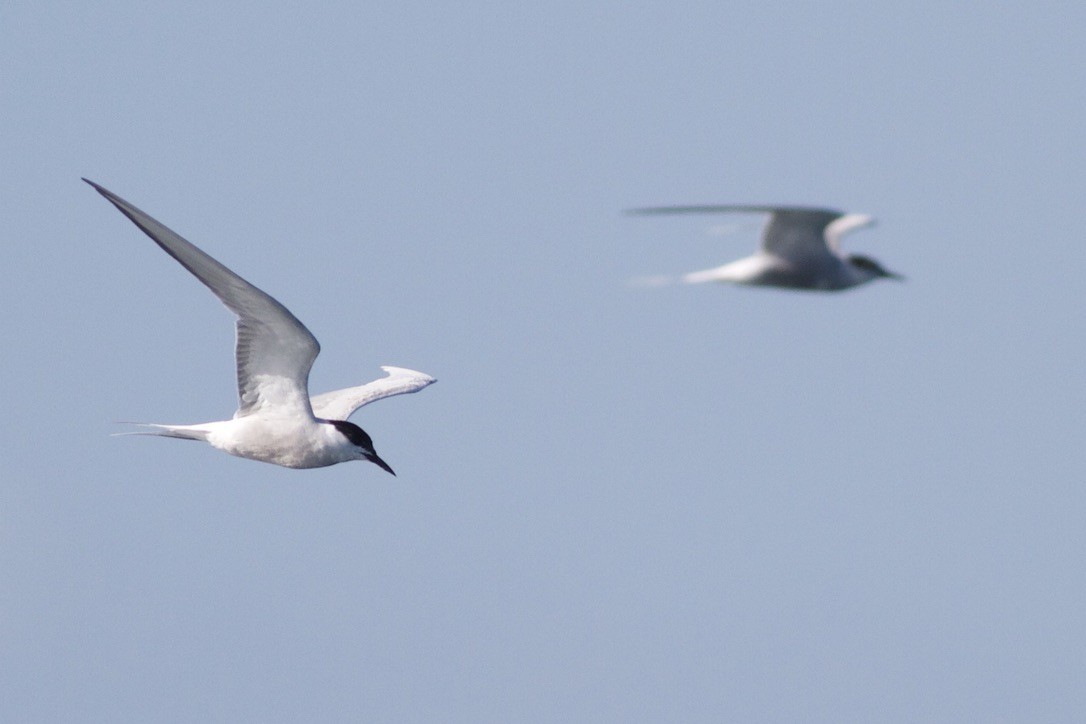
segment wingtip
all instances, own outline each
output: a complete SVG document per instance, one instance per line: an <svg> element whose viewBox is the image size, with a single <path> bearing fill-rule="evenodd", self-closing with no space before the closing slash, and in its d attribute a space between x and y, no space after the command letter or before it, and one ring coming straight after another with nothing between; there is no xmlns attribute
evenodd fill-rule
<svg viewBox="0 0 1086 724"><path fill-rule="evenodd" d="M418 378L423 381L428 385L437 381L437 379L430 375L416 370L390 365L383 365L379 367L389 376L400 374Z"/></svg>
<svg viewBox="0 0 1086 724"><path fill-rule="evenodd" d="M85 182L102 195L109 199L110 193L103 187L97 183L85 177L81 177L81 180Z"/></svg>

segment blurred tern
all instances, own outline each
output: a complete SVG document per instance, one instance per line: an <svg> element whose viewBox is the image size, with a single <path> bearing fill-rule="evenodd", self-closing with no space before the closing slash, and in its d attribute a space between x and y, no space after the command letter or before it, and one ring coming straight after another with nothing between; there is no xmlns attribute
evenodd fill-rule
<svg viewBox="0 0 1086 724"><path fill-rule="evenodd" d="M279 302L245 280L153 218L101 186L84 178L87 182L213 292L237 317L235 346L239 407L232 420L189 425L147 425L157 429L146 434L202 441L233 455L292 468L316 468L353 460L368 460L394 475L393 469L376 454L370 435L346 419L361 406L392 395L417 392L436 380L421 372L390 366L381 367L388 375L371 383L309 397L307 377L321 347L310 331Z"/></svg>
<svg viewBox="0 0 1086 724"><path fill-rule="evenodd" d="M840 249L840 239L848 232L874 224L874 217L862 214L848 214L834 210L810 207L753 205L692 205L632 209L629 213L647 215L733 212L748 213L769 213L769 219L761 235L760 248L756 254L715 268L686 274L681 279L687 283L723 282L806 290L833 291L846 289L880 278L903 280L902 276L888 271L870 257L855 254L845 255Z"/></svg>

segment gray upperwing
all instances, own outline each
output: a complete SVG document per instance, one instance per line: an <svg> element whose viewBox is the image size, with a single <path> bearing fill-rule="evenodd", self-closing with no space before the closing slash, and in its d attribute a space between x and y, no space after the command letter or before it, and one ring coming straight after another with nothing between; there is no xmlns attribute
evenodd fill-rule
<svg viewBox="0 0 1086 724"><path fill-rule="evenodd" d="M269 404L295 404L296 398L305 401L303 407L308 408L307 380L310 369L320 349L318 342L304 325L278 301L240 277L225 266L146 213L96 183L83 178L163 249L210 289L238 318L236 325L236 356L239 397L239 415L244 415L254 407ZM284 378L292 389L287 398L268 399L255 379L258 375Z"/></svg>
<svg viewBox="0 0 1086 724"><path fill-rule="evenodd" d="M760 243L762 251L786 258L817 258L831 253L824 234L826 226L843 215L840 211L817 207L778 205L680 205L637 208L628 211L633 214L647 215L721 213L768 213L771 217L762 232Z"/></svg>

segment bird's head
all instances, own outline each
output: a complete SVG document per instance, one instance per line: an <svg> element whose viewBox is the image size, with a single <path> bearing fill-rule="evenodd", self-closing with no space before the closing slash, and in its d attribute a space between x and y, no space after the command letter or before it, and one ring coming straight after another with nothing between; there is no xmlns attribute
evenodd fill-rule
<svg viewBox="0 0 1086 724"><path fill-rule="evenodd" d="M356 459L369 461L377 465L391 474L395 475L393 469L378 456L374 449L371 437L357 425L346 421L334 420L328 420L329 424L333 425L338 432L345 437L354 448L357 455Z"/></svg>
<svg viewBox="0 0 1086 724"><path fill-rule="evenodd" d="M903 281L904 277L898 274L888 271L872 258L857 254L853 254L846 257L848 264L861 278L862 282L870 281L879 278L886 278Z"/></svg>

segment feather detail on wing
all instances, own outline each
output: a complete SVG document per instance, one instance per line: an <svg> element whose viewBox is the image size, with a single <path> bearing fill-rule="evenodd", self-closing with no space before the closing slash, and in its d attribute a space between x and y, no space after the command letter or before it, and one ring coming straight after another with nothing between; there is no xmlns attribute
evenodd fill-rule
<svg viewBox="0 0 1086 724"><path fill-rule="evenodd" d="M309 417L307 381L311 367L320 350L319 344L307 328L282 304L143 211L101 186L83 178L163 249L212 291L236 316L236 358L239 406L235 417L245 416L263 408L276 408Z"/></svg>
<svg viewBox="0 0 1086 724"><path fill-rule="evenodd" d="M347 420L358 408L385 397L416 392L435 382L436 379L424 373L408 369L390 366L381 366L388 376L362 385L333 391L314 396L310 400L314 415L319 418L331 420Z"/></svg>

